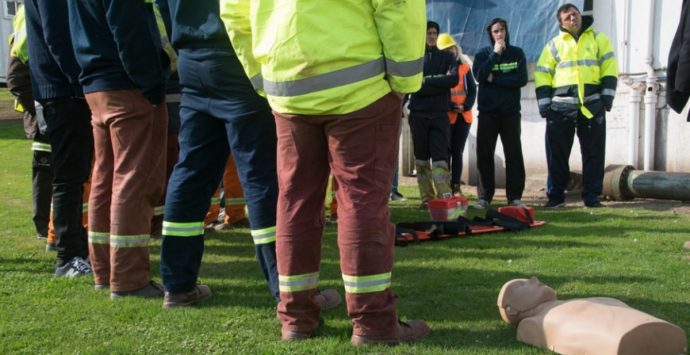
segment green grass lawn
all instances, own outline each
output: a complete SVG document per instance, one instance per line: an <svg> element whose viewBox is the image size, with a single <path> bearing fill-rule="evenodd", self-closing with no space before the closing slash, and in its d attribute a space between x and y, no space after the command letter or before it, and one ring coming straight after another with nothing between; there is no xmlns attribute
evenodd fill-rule
<svg viewBox="0 0 690 355"><path fill-rule="evenodd" d="M0 122L0 353L291 353L300 354L365 353L540 354L548 352L516 342L514 329L501 321L495 304L500 286L509 279L535 275L558 291L560 298L606 296L620 299L633 307L667 320L690 332L690 264L682 258L689 253L682 248L683 241L690 239L690 216L668 212L654 212L622 205L601 209L567 208L556 211L537 210L537 218L549 221L544 227L520 233L504 233L455 239L396 248L393 291L398 295L398 310L402 319L424 318L433 329L432 335L417 344L395 347L353 348L349 342L351 327L344 306L323 314L325 325L316 339L295 343L280 343L275 310L254 257L252 241L246 229L223 231L207 236L200 282L209 284L215 295L210 301L191 309L162 310L160 300L125 299L111 302L107 292L93 290L91 279L54 279L54 254L45 252L43 243L35 239L31 221L30 179L30 141L24 139L20 122ZM339 269L335 226L328 226L324 234L321 288L334 287L343 292ZM391 203L393 221L426 220L427 214L417 210L418 200ZM160 241L151 244L151 266L153 277L159 281ZM415 195L415 187L405 186L402 190L407 197Z"/></svg>

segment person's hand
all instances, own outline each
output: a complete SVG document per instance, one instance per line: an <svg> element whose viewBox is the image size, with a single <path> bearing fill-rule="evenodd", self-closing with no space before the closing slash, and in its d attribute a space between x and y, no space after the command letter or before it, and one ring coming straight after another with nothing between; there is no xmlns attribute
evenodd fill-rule
<svg viewBox="0 0 690 355"><path fill-rule="evenodd" d="M539 107L539 112L541 117L547 119L550 112L550 105L544 105Z"/></svg>
<svg viewBox="0 0 690 355"><path fill-rule="evenodd" d="M491 83L493 79L493 73L490 73L487 78L487 82Z"/></svg>
<svg viewBox="0 0 690 355"><path fill-rule="evenodd" d="M494 44L494 51L495 53L500 55L505 50L506 46L505 41L503 40L496 40Z"/></svg>

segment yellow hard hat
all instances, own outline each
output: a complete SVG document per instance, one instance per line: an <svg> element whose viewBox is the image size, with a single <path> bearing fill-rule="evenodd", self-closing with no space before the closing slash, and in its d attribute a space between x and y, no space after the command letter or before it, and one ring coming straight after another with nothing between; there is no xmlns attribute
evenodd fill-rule
<svg viewBox="0 0 690 355"><path fill-rule="evenodd" d="M456 43L450 34L446 33L442 33L438 35L437 42L437 47L442 50L458 45Z"/></svg>

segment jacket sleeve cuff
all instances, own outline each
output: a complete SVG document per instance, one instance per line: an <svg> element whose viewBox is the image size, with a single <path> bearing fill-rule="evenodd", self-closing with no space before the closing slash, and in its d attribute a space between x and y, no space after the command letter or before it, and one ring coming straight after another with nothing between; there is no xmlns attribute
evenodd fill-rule
<svg viewBox="0 0 690 355"><path fill-rule="evenodd" d="M417 92L421 88L422 82L422 73L420 73L415 75L406 77L397 76L393 75L389 75L387 79L391 88L394 92L405 93L413 93Z"/></svg>

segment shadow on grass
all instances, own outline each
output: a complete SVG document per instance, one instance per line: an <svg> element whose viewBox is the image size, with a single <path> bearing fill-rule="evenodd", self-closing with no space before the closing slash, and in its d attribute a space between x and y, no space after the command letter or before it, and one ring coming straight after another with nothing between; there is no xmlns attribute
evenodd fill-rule
<svg viewBox="0 0 690 355"><path fill-rule="evenodd" d="M16 257L18 258L3 258L0 264L0 273L23 273L46 274L52 274L55 270L55 265L53 261L40 262L34 258Z"/></svg>

